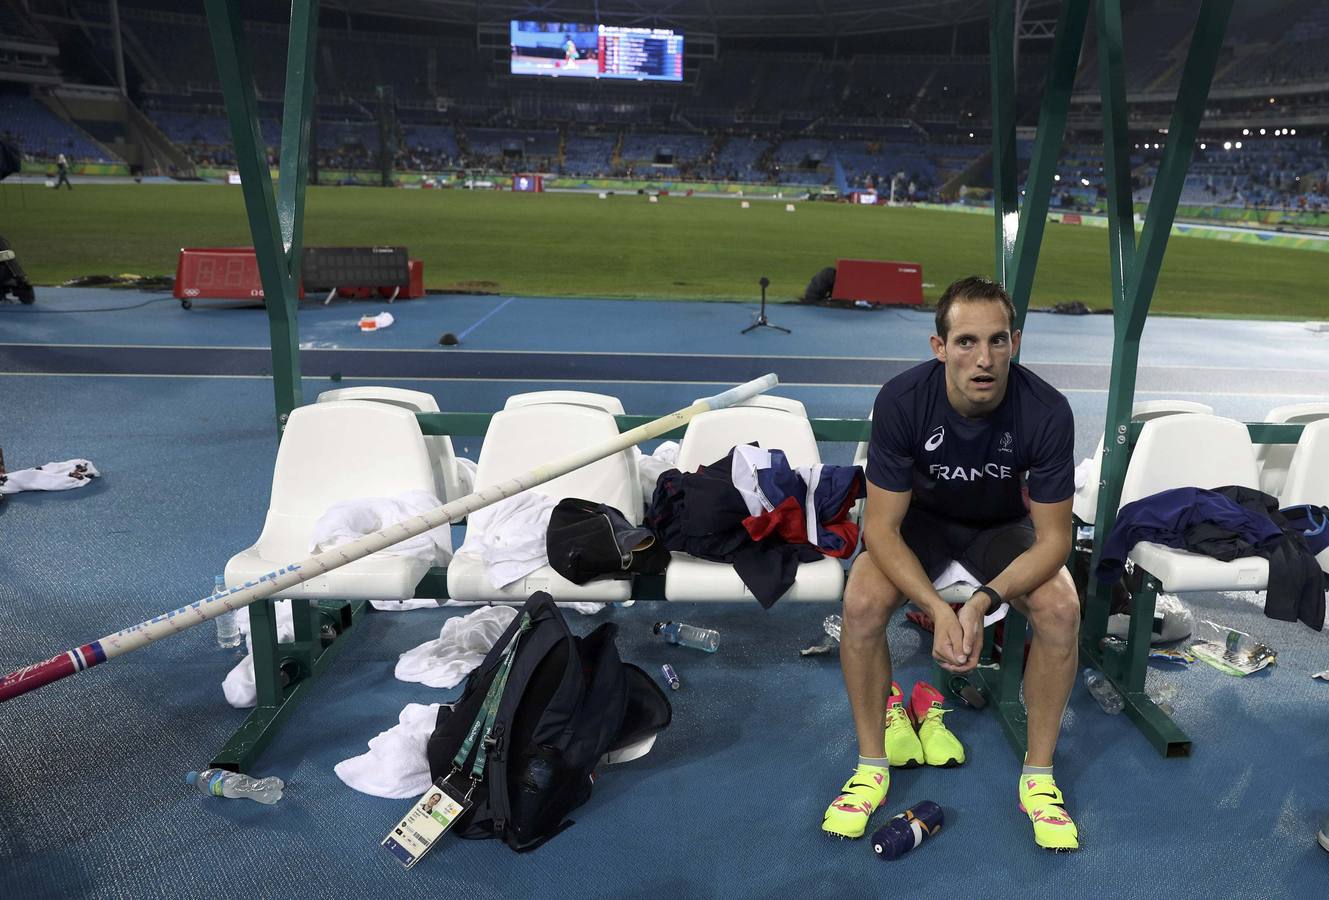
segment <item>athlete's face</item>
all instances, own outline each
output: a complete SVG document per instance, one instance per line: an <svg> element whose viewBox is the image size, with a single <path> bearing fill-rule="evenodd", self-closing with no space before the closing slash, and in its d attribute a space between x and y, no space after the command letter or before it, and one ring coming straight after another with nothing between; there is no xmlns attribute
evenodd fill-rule
<svg viewBox="0 0 1329 900"><path fill-rule="evenodd" d="M1010 363L1019 346L1020 331L1011 332L1004 305L998 301L980 300L958 300L950 307L948 336L945 341L935 334L930 340L935 355L945 366L948 399L954 409L962 415L973 417L986 415L999 405L1007 389Z"/></svg>

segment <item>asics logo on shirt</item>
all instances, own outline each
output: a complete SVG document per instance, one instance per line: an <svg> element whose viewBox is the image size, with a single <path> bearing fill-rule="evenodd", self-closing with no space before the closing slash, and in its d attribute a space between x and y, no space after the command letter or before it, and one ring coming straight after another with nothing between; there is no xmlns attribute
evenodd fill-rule
<svg viewBox="0 0 1329 900"><path fill-rule="evenodd" d="M944 440L944 426L938 426L936 430L929 436L924 445L926 451L932 451L938 448Z"/></svg>

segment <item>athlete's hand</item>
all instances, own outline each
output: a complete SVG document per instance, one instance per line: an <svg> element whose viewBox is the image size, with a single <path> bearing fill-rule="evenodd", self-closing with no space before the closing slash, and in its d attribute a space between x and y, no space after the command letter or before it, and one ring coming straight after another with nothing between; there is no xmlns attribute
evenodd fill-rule
<svg viewBox="0 0 1329 900"><path fill-rule="evenodd" d="M960 651L964 658L964 664L952 671L967 672L975 668L980 657L983 643L983 631L984 607L988 605L986 596L980 594L966 603L958 613L957 618L962 634Z"/></svg>
<svg viewBox="0 0 1329 900"><path fill-rule="evenodd" d="M948 606L941 606L931 613L934 624L934 634L932 655L939 665L945 670L958 673L968 671L973 668L972 657L976 663L976 656L964 652L965 635L963 627L955 612Z"/></svg>

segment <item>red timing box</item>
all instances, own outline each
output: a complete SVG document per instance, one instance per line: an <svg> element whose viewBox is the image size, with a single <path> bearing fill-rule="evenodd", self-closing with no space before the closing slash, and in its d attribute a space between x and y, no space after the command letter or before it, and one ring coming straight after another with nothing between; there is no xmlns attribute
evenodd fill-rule
<svg viewBox="0 0 1329 900"><path fill-rule="evenodd" d="M176 298L185 301L197 299L262 299L264 295L253 248L240 247L236 248L185 248L180 251L173 293ZM301 286L299 297L303 298L303 290Z"/></svg>
<svg viewBox="0 0 1329 900"><path fill-rule="evenodd" d="M862 301L882 305L921 305L923 301L921 263L847 259L841 259L837 262L835 279L831 300L849 302Z"/></svg>
<svg viewBox="0 0 1329 900"><path fill-rule="evenodd" d="M185 305L196 299L227 299L240 300L263 299L264 293L253 248L185 248L180 251L173 293ZM346 286L338 288L338 296L364 298L375 297L409 299L425 296L422 260L409 259L409 286L399 289L392 286ZM302 282L298 290L299 299L306 298Z"/></svg>

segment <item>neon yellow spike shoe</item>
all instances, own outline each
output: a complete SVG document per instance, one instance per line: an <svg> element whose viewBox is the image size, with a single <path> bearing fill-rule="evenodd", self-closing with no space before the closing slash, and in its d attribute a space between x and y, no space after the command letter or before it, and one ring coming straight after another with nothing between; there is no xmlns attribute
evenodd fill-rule
<svg viewBox="0 0 1329 900"><path fill-rule="evenodd" d="M1068 851L1079 849L1078 830L1064 807L1064 798L1051 775L1022 774L1019 787L1019 809L1028 815L1034 829L1034 839L1038 846L1056 851Z"/></svg>
<svg viewBox="0 0 1329 900"><path fill-rule="evenodd" d="M823 820L822 829L825 833L842 838L858 839L865 833L870 816L883 802L889 787L889 769L875 766L859 765L842 788L842 792L827 809Z"/></svg>
<svg viewBox="0 0 1329 900"><path fill-rule="evenodd" d="M921 744L925 760L928 765L948 768L960 766L965 762L965 752L963 746L955 735L943 725L943 716L951 711L943 707L945 696L927 682L915 682L910 699L910 710L915 720L919 722L918 738Z"/></svg>
<svg viewBox="0 0 1329 900"><path fill-rule="evenodd" d="M921 743L898 683L892 682L890 695L887 701L886 715L885 744L886 755L892 767L911 768L922 765L925 759L924 748Z"/></svg>

